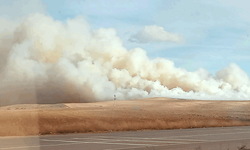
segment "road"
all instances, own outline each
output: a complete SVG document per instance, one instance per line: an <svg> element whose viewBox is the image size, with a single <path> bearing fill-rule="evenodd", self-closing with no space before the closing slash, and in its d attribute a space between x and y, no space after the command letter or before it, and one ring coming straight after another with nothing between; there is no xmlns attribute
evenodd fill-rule
<svg viewBox="0 0 250 150"><path fill-rule="evenodd" d="M120 150L124 149L145 150L161 150L205 150L250 150L250 126L243 126L241 127L225 127L207 128L185 129L166 130L144 131L117 132L101 133L74 134L58 135L44 135L40 136L18 137L0 137L0 150L99 150L103 149L108 150Z"/></svg>

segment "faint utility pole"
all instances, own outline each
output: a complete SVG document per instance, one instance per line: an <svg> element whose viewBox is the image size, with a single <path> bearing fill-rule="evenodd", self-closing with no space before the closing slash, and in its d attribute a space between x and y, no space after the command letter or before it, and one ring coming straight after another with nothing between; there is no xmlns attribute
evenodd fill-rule
<svg viewBox="0 0 250 150"><path fill-rule="evenodd" d="M114 106L116 106L116 95L114 95Z"/></svg>

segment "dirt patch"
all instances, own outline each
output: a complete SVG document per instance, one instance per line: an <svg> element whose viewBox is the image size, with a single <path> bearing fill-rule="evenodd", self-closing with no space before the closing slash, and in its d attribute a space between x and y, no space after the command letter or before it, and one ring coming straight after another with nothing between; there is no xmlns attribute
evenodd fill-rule
<svg viewBox="0 0 250 150"><path fill-rule="evenodd" d="M36 135L43 134L77 133L94 132L126 131L139 130L154 130L167 129L192 128L226 126L231 126L250 125L250 102L246 101L209 101L187 100L183 100L163 98L152 98L147 99L124 101L116 101L116 106L114 106L114 101L90 103L80 103L40 105L17 105L0 107L0 136Z"/></svg>

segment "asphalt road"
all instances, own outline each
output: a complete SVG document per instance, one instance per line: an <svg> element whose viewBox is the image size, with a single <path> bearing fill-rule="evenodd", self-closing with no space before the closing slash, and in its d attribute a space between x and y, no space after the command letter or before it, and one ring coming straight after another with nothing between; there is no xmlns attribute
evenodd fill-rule
<svg viewBox="0 0 250 150"><path fill-rule="evenodd" d="M209 150L250 150L250 126L246 126L242 127L224 127L208 128L186 129L167 130L145 131L118 132L102 133L75 134L57 135L32 136L26 137L0 137L0 150L99 150L103 149L108 150L115 150L128 149L143 150L141 149L150 150L159 150L157 149L166 150Z"/></svg>

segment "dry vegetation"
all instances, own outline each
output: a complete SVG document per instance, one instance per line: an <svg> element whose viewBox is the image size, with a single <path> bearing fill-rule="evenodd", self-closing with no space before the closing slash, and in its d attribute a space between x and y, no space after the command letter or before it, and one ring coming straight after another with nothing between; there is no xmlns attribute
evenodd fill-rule
<svg viewBox="0 0 250 150"><path fill-rule="evenodd" d="M188 128L206 127L227 126L231 126L250 125L250 102L246 101L208 101L186 100L181 100L162 98L153 98L147 99L125 101L117 101L115 107L112 101L107 102L87 103L83 103L79 104L75 103L64 104L36 105L19 105L0 107L0 136L34 135L43 134L75 133L96 132L124 131L139 130L154 130L165 129Z"/></svg>

